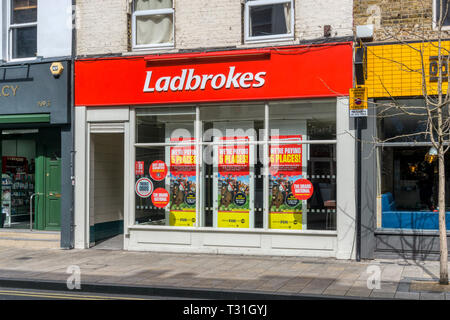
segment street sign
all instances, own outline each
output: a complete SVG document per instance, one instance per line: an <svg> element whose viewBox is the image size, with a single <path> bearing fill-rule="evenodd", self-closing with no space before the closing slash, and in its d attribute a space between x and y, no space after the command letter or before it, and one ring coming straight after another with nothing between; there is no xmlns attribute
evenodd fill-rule
<svg viewBox="0 0 450 320"><path fill-rule="evenodd" d="M367 88L363 87L359 87L355 88L351 88L349 93L350 99L349 103L350 113L350 117L367 117L368 115L368 92Z"/></svg>

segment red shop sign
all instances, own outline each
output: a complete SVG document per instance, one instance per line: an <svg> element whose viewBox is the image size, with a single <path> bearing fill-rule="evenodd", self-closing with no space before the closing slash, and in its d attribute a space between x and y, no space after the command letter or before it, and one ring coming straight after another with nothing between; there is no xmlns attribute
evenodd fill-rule
<svg viewBox="0 0 450 320"><path fill-rule="evenodd" d="M352 85L352 42L346 42L322 45L292 46L288 47L237 50L204 53L190 53L143 56L81 59L75 62L75 105L80 106L108 106L162 104L203 102L236 101L325 97L334 97L338 95L347 95Z"/></svg>
<svg viewBox="0 0 450 320"><path fill-rule="evenodd" d="M294 197L298 199L299 200L308 200L313 195L314 189L312 184L309 180L305 179L298 179L300 180L296 180L292 186L291 190Z"/></svg>

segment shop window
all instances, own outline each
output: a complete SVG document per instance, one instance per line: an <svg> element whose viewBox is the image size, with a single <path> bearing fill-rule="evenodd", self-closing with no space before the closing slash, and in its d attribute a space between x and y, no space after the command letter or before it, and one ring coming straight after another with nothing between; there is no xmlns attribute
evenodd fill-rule
<svg viewBox="0 0 450 320"><path fill-rule="evenodd" d="M134 0L133 3L132 26L132 37L133 49L141 49L165 47L173 46L174 40L174 17L173 0Z"/></svg>
<svg viewBox="0 0 450 320"><path fill-rule="evenodd" d="M336 101L316 102L231 105L205 105L194 108L177 107L152 108L136 110L136 213L135 220L138 225L154 225L242 229L335 230L336 208Z"/></svg>
<svg viewBox="0 0 450 320"><path fill-rule="evenodd" d="M13 0L9 1L10 7L8 35L9 39L9 55L10 59L20 59L36 57L37 53L37 0Z"/></svg>
<svg viewBox="0 0 450 320"><path fill-rule="evenodd" d="M442 12L442 27L447 30L449 26L450 28L450 11L449 4L447 0L442 0L442 9L441 6L441 1L439 0L433 0L433 24L436 29L437 25L441 16L441 10Z"/></svg>
<svg viewBox="0 0 450 320"><path fill-rule="evenodd" d="M438 229L438 168L436 151L431 145L422 147L412 147L403 146L378 148L378 155L381 164L379 168L380 194L378 207L381 212L381 227L386 228L413 229ZM447 229L450 229L450 196L449 191L450 179L448 175L450 171L450 157L447 153L445 157L446 169L446 213Z"/></svg>
<svg viewBox="0 0 450 320"><path fill-rule="evenodd" d="M244 21L245 27L245 41L262 41L286 39L292 39L294 34L294 13L293 0L246 0L245 5Z"/></svg>

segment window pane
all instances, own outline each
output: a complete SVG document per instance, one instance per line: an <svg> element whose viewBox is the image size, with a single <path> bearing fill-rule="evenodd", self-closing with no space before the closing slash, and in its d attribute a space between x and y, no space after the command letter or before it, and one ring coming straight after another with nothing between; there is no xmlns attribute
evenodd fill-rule
<svg viewBox="0 0 450 320"><path fill-rule="evenodd" d="M13 0L12 5L11 24L17 24L35 22L37 21L37 0Z"/></svg>
<svg viewBox="0 0 450 320"><path fill-rule="evenodd" d="M146 10L163 9L168 8L172 8L173 6L173 0L135 0L134 3L135 7L135 11Z"/></svg>
<svg viewBox="0 0 450 320"><path fill-rule="evenodd" d="M437 157L431 147L385 147L383 148L378 148L378 155L381 160L381 166L378 171L381 184L381 216L382 228L423 229L438 229L438 216L437 212L438 202L438 164ZM449 175L450 171L450 156L447 152L445 156L446 169L446 205L447 217L449 217L450 205L450 195L449 193L450 179ZM447 229L450 229L450 224L447 218Z"/></svg>
<svg viewBox="0 0 450 320"><path fill-rule="evenodd" d="M136 19L136 44L139 45L170 43L174 42L173 41L173 14L167 14L165 15L137 16Z"/></svg>
<svg viewBox="0 0 450 320"><path fill-rule="evenodd" d="M442 24L443 26L447 26L450 25L450 11L448 7L448 2L447 0L443 0L442 3L443 20ZM436 23L438 23L440 18L441 12L440 0L436 0L435 4L436 8L435 10L436 14L436 18L435 19Z"/></svg>
<svg viewBox="0 0 450 320"><path fill-rule="evenodd" d="M182 138L187 139L194 139L194 132L195 108L181 108L165 107L161 108L141 109L136 111L136 143L160 143L178 141Z"/></svg>
<svg viewBox="0 0 450 320"><path fill-rule="evenodd" d="M190 226L194 226L196 219L196 162L195 147L191 145L186 145L182 146L153 147L143 148L136 148L136 183L135 187L136 195L136 208L135 223L143 225Z"/></svg>
<svg viewBox="0 0 450 320"><path fill-rule="evenodd" d="M26 28L16 28L12 29L12 59L18 58L35 57L37 54L37 27L28 27Z"/></svg>
<svg viewBox="0 0 450 320"><path fill-rule="evenodd" d="M250 19L249 23L250 27L250 37L286 34L291 34L291 6L290 2L285 4L279 4L256 6L251 6L249 9L250 13L249 15Z"/></svg>
<svg viewBox="0 0 450 320"><path fill-rule="evenodd" d="M256 140L263 135L262 131L264 127L264 105L223 105L221 106L207 106L200 108L200 117L203 122L203 141L212 143L203 148L203 159L201 185L204 198L204 226L224 228L263 228L263 188L262 163L257 156L259 147L247 142Z"/></svg>
<svg viewBox="0 0 450 320"><path fill-rule="evenodd" d="M276 136L283 133L288 134L291 132L302 135L302 140L336 140L336 100L331 100L328 102L294 102L270 103L269 113L270 117L269 121L270 125L270 136Z"/></svg>

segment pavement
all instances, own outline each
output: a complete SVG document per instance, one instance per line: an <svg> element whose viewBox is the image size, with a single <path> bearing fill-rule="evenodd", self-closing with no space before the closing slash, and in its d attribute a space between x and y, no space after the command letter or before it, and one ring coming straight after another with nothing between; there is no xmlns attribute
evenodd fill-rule
<svg viewBox="0 0 450 320"><path fill-rule="evenodd" d="M330 258L197 254L148 252L135 252L120 250L94 249L77 250L0 247L0 287L57 290L67 290L67 283L76 284L76 279L80 279L81 289L90 292L165 296L196 299L357 299L399 299L450 300L450 286L438 285L439 261L424 261L381 259L361 261L338 260Z"/></svg>

